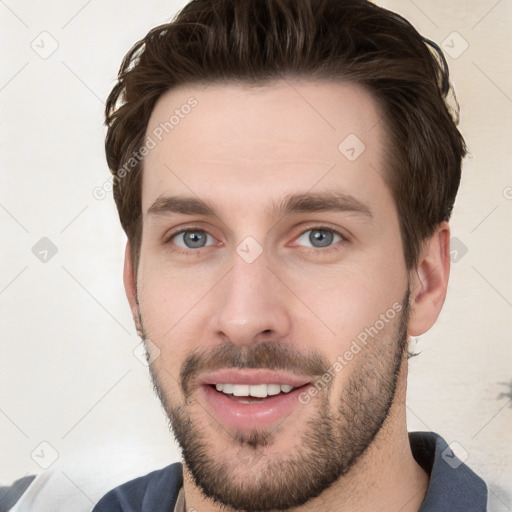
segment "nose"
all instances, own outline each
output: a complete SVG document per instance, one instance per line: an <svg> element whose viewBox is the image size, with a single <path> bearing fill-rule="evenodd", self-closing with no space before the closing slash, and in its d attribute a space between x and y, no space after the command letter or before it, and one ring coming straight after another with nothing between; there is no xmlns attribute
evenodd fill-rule
<svg viewBox="0 0 512 512"><path fill-rule="evenodd" d="M264 253L251 263L247 262L235 252L231 270L221 282L216 297L215 310L210 322L211 331L216 339L221 338L224 342L229 341L240 346L247 346L262 341L278 340L286 337L290 330L291 325L289 292L277 276L275 270L270 269Z"/></svg>

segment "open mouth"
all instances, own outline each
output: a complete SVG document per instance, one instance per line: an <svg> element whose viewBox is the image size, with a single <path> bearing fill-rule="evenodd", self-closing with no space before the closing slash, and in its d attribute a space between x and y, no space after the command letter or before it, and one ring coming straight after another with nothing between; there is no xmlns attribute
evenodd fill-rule
<svg viewBox="0 0 512 512"><path fill-rule="evenodd" d="M223 394L228 398L239 403L248 404L258 403L266 400L270 397L275 397L283 394L287 394L293 391L297 388L288 384L257 384L253 385L243 384L220 383L210 386L218 392Z"/></svg>
<svg viewBox="0 0 512 512"><path fill-rule="evenodd" d="M303 407L299 400L299 395L308 389L312 384L304 380L292 379L278 379L289 381L285 383L272 382L270 376L268 383L263 382L260 375L257 382L253 377L243 377L238 379L228 378L232 382L227 382L222 378L211 380L203 383L199 388L201 400L205 405L206 409L224 425L235 429L248 430L271 427L277 424L281 425L299 406ZM247 382L237 382L237 380L244 380Z"/></svg>

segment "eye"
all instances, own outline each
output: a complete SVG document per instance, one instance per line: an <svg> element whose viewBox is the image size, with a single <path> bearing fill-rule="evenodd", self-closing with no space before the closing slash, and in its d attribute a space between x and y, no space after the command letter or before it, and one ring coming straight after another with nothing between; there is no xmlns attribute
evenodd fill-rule
<svg viewBox="0 0 512 512"><path fill-rule="evenodd" d="M202 248L206 246L208 240L215 241L213 237L205 231L200 229L191 229L177 232L168 239L171 241L178 247L185 249L198 249Z"/></svg>
<svg viewBox="0 0 512 512"><path fill-rule="evenodd" d="M308 230L304 232L301 236L297 238L297 241L312 244L308 247L319 248L328 247L334 243L344 240L344 238L341 234L334 230L326 227L319 226Z"/></svg>

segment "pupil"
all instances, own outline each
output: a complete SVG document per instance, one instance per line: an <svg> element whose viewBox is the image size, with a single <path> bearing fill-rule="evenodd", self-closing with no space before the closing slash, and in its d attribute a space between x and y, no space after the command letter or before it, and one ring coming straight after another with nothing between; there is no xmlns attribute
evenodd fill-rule
<svg viewBox="0 0 512 512"><path fill-rule="evenodd" d="M198 231L188 232L184 233L185 244L192 248L196 248L201 247L204 245L206 238L204 232Z"/></svg>
<svg viewBox="0 0 512 512"><path fill-rule="evenodd" d="M311 231L310 237L310 241L314 246L319 247L323 247L327 246L331 244L333 239L333 233L329 232L330 231L316 229Z"/></svg>

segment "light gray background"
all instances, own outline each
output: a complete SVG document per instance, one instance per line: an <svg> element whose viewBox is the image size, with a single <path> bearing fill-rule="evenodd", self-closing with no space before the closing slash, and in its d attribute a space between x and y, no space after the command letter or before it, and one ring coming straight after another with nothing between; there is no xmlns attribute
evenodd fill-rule
<svg viewBox="0 0 512 512"><path fill-rule="evenodd" d="M93 189L106 186L109 175L103 152L103 106L125 52L152 27L170 20L186 2L154 0L145 2L84 0L44 2L0 1L0 29L3 59L0 69L0 172L0 263L0 485L28 474L48 472L55 501L50 510L87 510L110 487L180 459L140 357L140 348L122 285L122 266L125 240L110 193L102 200L93 197ZM412 345L422 354L411 361L408 403L409 430L434 430L442 435L490 485L493 510L512 511L512 275L510 268L512 245L512 176L511 167L512 117L511 0L453 0L386 0L379 3L406 16L422 33L444 46L462 111L462 130L472 154L465 161L463 179L452 222L454 257L447 300L436 326ZM45 255L46 245L34 247L44 236L51 240L58 252Z"/></svg>

